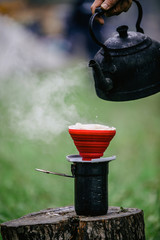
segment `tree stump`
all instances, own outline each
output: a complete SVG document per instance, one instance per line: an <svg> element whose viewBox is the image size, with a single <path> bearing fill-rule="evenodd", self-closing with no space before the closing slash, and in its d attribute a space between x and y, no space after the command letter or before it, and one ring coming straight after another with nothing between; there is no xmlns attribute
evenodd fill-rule
<svg viewBox="0 0 160 240"><path fill-rule="evenodd" d="M144 221L143 215L143 211L135 208L127 208L125 209L117 207L110 207L108 211L107 215L93 217L77 216L74 210L74 207L67 207L52 209L48 209L33 213L27 215L17 219L1 224L1 232L3 240L72 240L138 240L145 240Z"/></svg>

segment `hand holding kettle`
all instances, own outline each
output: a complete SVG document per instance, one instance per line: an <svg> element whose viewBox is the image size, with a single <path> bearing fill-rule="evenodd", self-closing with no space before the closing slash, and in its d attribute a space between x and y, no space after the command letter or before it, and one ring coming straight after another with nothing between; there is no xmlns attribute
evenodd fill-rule
<svg viewBox="0 0 160 240"><path fill-rule="evenodd" d="M114 35L103 42L99 41L95 33L94 28L94 20L103 16L107 12L100 7L96 9L94 14L91 17L89 23L89 28L92 39L101 47L94 57L94 59L90 60L89 65L92 68L95 85L96 92L99 97L105 100L114 101L126 101L133 100L149 96L156 93L160 92L160 43L156 41L145 35L143 30L141 26L141 22L143 14L142 6L138 0L132 0L136 5L138 9L138 16L135 27L136 27L136 31L129 31L127 25L118 26L117 31ZM94 0L99 3L103 0Z"/></svg>
<svg viewBox="0 0 160 240"><path fill-rule="evenodd" d="M96 13L95 12L95 10L97 7L101 7L104 11L105 9L105 14L107 17L115 15L119 15L120 13L128 11L128 10L130 7L132 3L132 0L95 0L91 7L92 14ZM104 20L102 18L98 18L98 21L102 24L104 24Z"/></svg>

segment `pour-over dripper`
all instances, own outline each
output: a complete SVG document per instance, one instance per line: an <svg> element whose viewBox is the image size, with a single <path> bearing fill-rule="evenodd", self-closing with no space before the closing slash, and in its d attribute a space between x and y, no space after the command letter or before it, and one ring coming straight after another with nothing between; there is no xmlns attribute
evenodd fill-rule
<svg viewBox="0 0 160 240"><path fill-rule="evenodd" d="M91 161L93 159L99 158L103 156L104 151L106 150L110 143L110 142L116 133L116 129L115 128L101 129L81 129L69 128L69 132L79 153L83 160Z"/></svg>

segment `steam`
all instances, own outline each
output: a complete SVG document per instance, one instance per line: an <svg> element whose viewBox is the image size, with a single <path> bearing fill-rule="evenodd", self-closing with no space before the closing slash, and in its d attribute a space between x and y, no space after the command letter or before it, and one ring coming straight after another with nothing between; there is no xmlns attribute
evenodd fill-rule
<svg viewBox="0 0 160 240"><path fill-rule="evenodd" d="M0 76L3 77L9 76L13 73L27 73L30 71L38 71L51 70L55 69L66 62L66 57L59 49L52 47L54 52L51 52L49 48L43 42L38 39L32 34L20 25L9 18L0 16L0 54Z"/></svg>
<svg viewBox="0 0 160 240"><path fill-rule="evenodd" d="M0 28L7 30L0 37L1 46L3 46L0 58L1 65L0 72L1 76L0 81L0 99L3 109L5 109L5 116L0 116L0 121L17 134L23 134L30 139L39 139L45 141L51 141L55 135L57 135L64 131L71 123L76 122L79 118L77 110L73 102L68 100L71 93L74 92L74 88L80 85L81 81L77 80L75 76L78 76L74 72L77 68L70 70L60 71L56 71L44 74L37 73L35 70L46 70L46 68L56 67L59 58L55 54L51 56L48 51L44 51L44 46L31 36L28 35L20 26L8 19L3 19L0 23ZM83 66L78 66L78 68L83 68ZM5 35L6 41L4 38Z"/></svg>
<svg viewBox="0 0 160 240"><path fill-rule="evenodd" d="M41 82L36 75L24 80L20 79L19 80L15 79L13 81L11 85L12 91L14 88L14 94L10 93L10 97L9 102L10 106L9 113L11 117L11 127L25 134L30 138L45 139L48 141L55 135L60 134L67 126L71 120L78 118L78 114L76 109L74 105L66 102L67 95L69 94L71 88L77 84L74 81L66 79L62 76L50 74ZM14 84L13 88L12 84Z"/></svg>

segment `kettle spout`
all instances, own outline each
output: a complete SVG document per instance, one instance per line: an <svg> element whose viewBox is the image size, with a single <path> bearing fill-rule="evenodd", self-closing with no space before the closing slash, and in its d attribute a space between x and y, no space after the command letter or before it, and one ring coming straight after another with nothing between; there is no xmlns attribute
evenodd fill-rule
<svg viewBox="0 0 160 240"><path fill-rule="evenodd" d="M96 91L98 96L102 97L105 96L106 92L108 92L113 88L113 84L111 79L109 78L105 78L105 77L98 63L94 60L90 60L89 65L89 67L92 67L93 73L95 84Z"/></svg>

